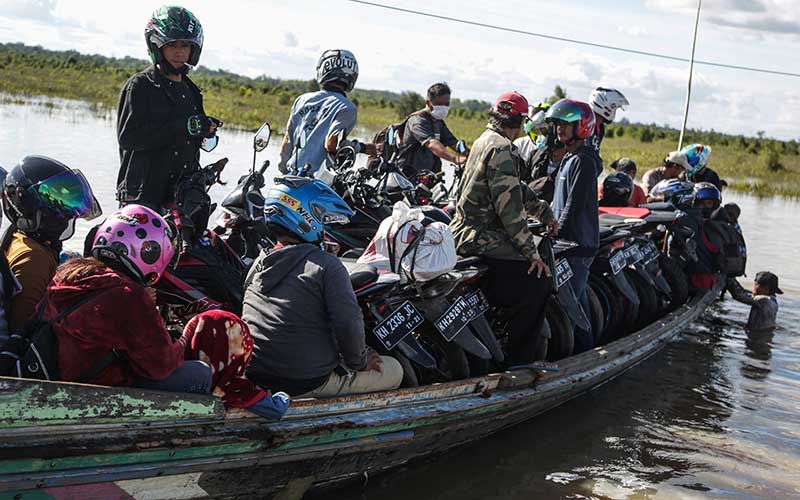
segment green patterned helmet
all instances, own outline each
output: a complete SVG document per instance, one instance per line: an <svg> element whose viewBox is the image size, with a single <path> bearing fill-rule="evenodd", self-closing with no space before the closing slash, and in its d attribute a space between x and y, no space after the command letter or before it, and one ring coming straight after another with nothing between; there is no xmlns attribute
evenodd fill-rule
<svg viewBox="0 0 800 500"><path fill-rule="evenodd" d="M203 46L203 29L197 18L188 10L179 6L164 6L154 11L148 22L145 31L145 38L151 60L155 64L161 63L163 59L161 48L166 44L180 40L184 40L192 46L188 64L193 67L197 66Z"/></svg>

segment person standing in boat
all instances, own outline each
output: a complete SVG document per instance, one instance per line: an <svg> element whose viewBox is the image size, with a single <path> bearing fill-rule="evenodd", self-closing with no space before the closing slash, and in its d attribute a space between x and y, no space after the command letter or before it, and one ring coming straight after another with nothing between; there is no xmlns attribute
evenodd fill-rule
<svg viewBox="0 0 800 500"><path fill-rule="evenodd" d="M508 361L512 364L526 364L543 358L546 353L541 335L545 317L545 307L552 289L549 269L539 255L534 237L527 225L528 215L537 216L554 230L558 227L552 213L546 203L530 204L532 193L520 180L520 165L522 161L512 143L520 134L528 112L528 101L518 92L507 92L499 97L490 111L486 130L475 142L468 158L459 189L460 194L451 226L459 256L481 256L488 267L483 291L492 306L515 308L516 313L509 323ZM540 213L528 213L526 206L540 206Z"/></svg>
<svg viewBox="0 0 800 500"><path fill-rule="evenodd" d="M313 177L326 163L328 156L336 153L341 144L355 127L357 119L357 109L354 103L347 97L347 93L353 90L359 75L359 68L354 54L348 50L332 49L324 52L318 61L316 68L316 80L320 87L319 91L302 94L293 103L281 148L278 168L281 173ZM375 144L366 144L355 141L348 141L354 148L356 153L375 154Z"/></svg>
<svg viewBox="0 0 800 500"><path fill-rule="evenodd" d="M404 371L396 359L380 355L366 347L363 318L347 270L338 258L321 250L325 223L345 223L353 213L344 201L321 180L287 175L267 193L264 210L267 223L278 242L275 247L262 252L252 267L246 280L242 317L251 330L255 344L254 355L247 371L247 377L258 385L282 390L293 396L324 397L391 390L400 386Z"/></svg>
<svg viewBox="0 0 800 500"><path fill-rule="evenodd" d="M397 160L397 166L410 179L416 179L419 171L442 172L442 160L461 165L466 161L466 155L461 155L455 151L458 140L449 129L444 121L450 111L451 89L446 83L437 83L428 88L425 108L412 114L406 118L401 151Z"/></svg>
<svg viewBox="0 0 800 500"><path fill-rule="evenodd" d="M121 205L134 203L147 206L160 212L175 201L176 186L180 179L199 169L200 147L204 139L213 137L223 122L205 114L201 90L188 76L190 69L197 66L203 46L203 29L196 17L187 9L176 6L164 6L154 12L145 29L145 39L152 66L130 78L121 91L118 109L117 133L120 157L120 167L117 180L117 198ZM182 217L182 225L185 229L184 239L190 243L194 234L190 217Z"/></svg>
<svg viewBox="0 0 800 500"><path fill-rule="evenodd" d="M586 289L588 282L590 268L599 247L599 232L597 186L597 175L602 169L602 162L594 146L585 141L595 132L595 115L588 103L563 98L548 109L546 117L555 126L558 140L566 146L567 152L562 160L556 182L552 207L560 227L559 236L578 244L567 259L574 274L569 282L584 311L590 311ZM575 327L574 354L591 349L594 345L592 332Z"/></svg>

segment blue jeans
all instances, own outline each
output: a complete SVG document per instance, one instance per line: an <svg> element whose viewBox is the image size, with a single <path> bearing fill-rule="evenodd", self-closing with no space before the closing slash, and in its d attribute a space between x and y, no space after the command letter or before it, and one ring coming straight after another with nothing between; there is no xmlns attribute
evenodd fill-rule
<svg viewBox="0 0 800 500"><path fill-rule="evenodd" d="M587 318L591 318L590 309L587 292L588 281L590 268L595 257L584 257L577 256L573 257L566 257L573 272L573 276L569 282L572 289L575 295L578 299ZM574 342L573 355L590 350L594 347L594 341L593 332L582 329L574 326Z"/></svg>
<svg viewBox="0 0 800 500"><path fill-rule="evenodd" d="M143 378L139 378L133 382L133 387L145 389L165 391L168 392L179 392L209 394L212 390L212 378L213 372L211 368L207 363L197 360L187 360L175 370L166 378L162 380L155 380Z"/></svg>

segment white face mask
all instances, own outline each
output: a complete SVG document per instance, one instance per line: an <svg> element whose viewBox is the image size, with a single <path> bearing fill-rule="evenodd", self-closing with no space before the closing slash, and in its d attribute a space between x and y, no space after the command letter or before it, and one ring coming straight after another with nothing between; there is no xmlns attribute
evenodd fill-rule
<svg viewBox="0 0 800 500"><path fill-rule="evenodd" d="M449 110L449 106L439 106L435 105L431 107L433 108L431 114L435 119L440 120L444 120L448 116Z"/></svg>

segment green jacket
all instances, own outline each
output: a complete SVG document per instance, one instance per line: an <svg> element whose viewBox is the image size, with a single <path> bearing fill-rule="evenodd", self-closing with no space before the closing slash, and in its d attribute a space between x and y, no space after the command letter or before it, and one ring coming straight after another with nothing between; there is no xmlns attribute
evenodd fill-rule
<svg viewBox="0 0 800 500"><path fill-rule="evenodd" d="M520 182L519 171L520 159L512 142L497 129L489 125L472 147L459 188L460 195L451 225L458 254L467 256L480 255L500 259L533 261L539 258L534 237L526 225L529 216L536 217L547 224L554 218L547 203L537 199L530 189Z"/></svg>

